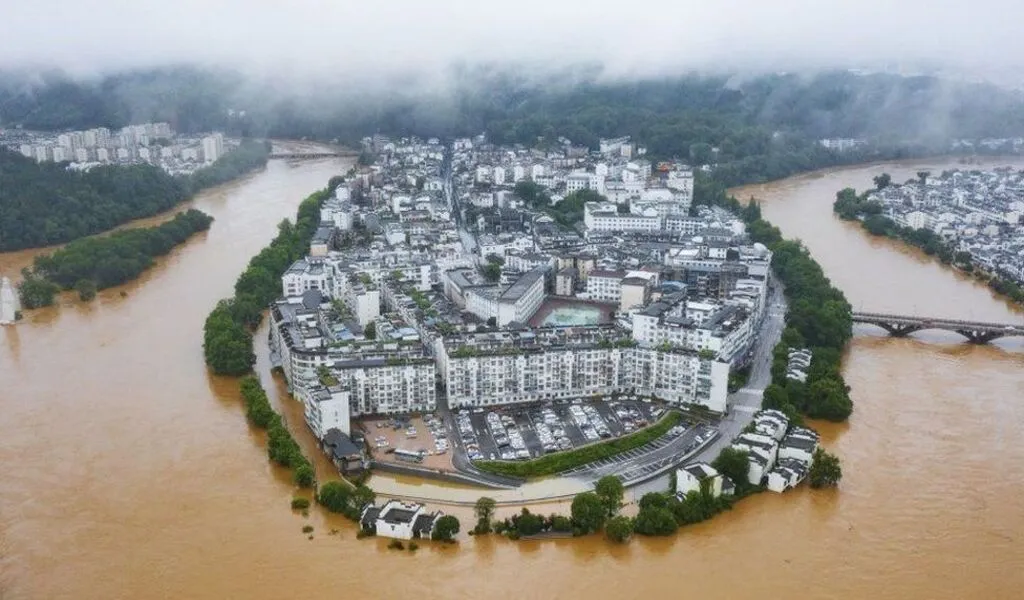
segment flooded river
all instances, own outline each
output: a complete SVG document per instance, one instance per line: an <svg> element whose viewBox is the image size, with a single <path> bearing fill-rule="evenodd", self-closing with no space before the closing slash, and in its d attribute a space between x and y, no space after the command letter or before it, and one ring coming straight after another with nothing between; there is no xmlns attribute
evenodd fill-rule
<svg viewBox="0 0 1024 600"><path fill-rule="evenodd" d="M527 598L654 598L702 595L711 598L1015 598L1024 584L1024 361L1024 340L1005 340L994 346L970 347L953 335L924 333L909 339L887 339L871 328L859 329L844 367L857 407L848 425L821 427L826 443L843 458L845 475L839 491L766 494L745 501L732 511L670 539L639 539L617 548L599 538L515 543L499 539L465 539L457 548L424 546L416 554L391 552L381 540L356 540L353 525L314 510L308 519L289 510L290 478L267 463L262 436L246 425L234 382L206 375L200 349L202 321L216 300L227 295L247 259L271 238L278 220L292 216L299 201L348 166L338 159L291 165L273 161L265 171L199 196L193 205L218 219L210 230L171 254L135 284L102 293L97 301L31 312L18 327L0 329L0 465L0 599L285 598L363 595L375 598L478 598L491 593ZM866 235L831 216L833 193L844 186L865 187L884 169L898 182L931 165L909 164L896 167L864 167L807 176L740 191L763 199L765 216L807 245L857 309L1016 322L1023 318L982 288L914 252ZM31 253L0 255L0 272L9 274L31 259ZM313 541L300 532L307 521L316 528ZM291 422L301 418L293 403L285 411Z"/></svg>

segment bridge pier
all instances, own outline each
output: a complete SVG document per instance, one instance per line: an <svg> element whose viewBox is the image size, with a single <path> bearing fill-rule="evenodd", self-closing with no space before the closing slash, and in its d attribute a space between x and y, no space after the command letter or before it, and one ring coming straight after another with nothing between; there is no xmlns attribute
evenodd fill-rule
<svg viewBox="0 0 1024 600"><path fill-rule="evenodd" d="M876 324L884 329L893 337L905 337L908 335L921 329L921 326L890 323L878 323Z"/></svg>
<svg viewBox="0 0 1024 600"><path fill-rule="evenodd" d="M853 322L875 325L885 330L893 337L904 337L918 330L936 329L955 332L974 344L986 344L1002 337L1024 337L1024 324L1014 323L994 323L938 318L918 317L893 314L858 312L854 311L851 315Z"/></svg>
<svg viewBox="0 0 1024 600"><path fill-rule="evenodd" d="M1001 337L1000 332L989 332L970 330L957 330L957 333L963 336L972 344L986 344L997 338Z"/></svg>

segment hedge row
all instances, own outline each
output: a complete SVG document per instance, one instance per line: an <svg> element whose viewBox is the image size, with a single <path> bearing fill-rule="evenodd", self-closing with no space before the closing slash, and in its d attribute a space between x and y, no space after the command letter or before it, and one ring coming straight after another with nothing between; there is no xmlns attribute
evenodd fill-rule
<svg viewBox="0 0 1024 600"><path fill-rule="evenodd" d="M541 477L556 474L586 464L607 458L642 446L662 436L683 420L682 413L671 411L655 424L642 430L620 438L592 444L569 451L548 455L532 460L519 462L503 461L480 461L473 464L482 471L500 475L525 478Z"/></svg>
<svg viewBox="0 0 1024 600"><path fill-rule="evenodd" d="M293 481L300 487L306 488L313 487L315 480L315 472L310 462L302 453L301 449L284 424L279 414L274 411L263 387L255 376L250 375L241 380L241 394L246 405L247 417L252 424L268 431L268 457L280 466L293 469Z"/></svg>

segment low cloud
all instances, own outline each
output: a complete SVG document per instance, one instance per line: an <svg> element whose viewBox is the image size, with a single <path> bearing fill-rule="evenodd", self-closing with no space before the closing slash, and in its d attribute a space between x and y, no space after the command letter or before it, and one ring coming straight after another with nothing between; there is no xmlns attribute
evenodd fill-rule
<svg viewBox="0 0 1024 600"><path fill-rule="evenodd" d="M78 1L7 2L0 20L0 68L57 66L78 75L175 63L195 63L243 69L253 74L363 81L378 75L424 78L442 73L453 63L517 63L541 71L551 67L584 63L601 64L606 77L636 77L689 71L752 71L852 67L916 70L942 68L963 73L1016 73L1020 65L1019 28L1024 16L1024 4L1013 0L894 1L890 0L723 0L716 2L674 0L633 3L574 0L522 0L510 4L480 0L391 0L387 2L304 0L179 0L172 2L109 0Z"/></svg>

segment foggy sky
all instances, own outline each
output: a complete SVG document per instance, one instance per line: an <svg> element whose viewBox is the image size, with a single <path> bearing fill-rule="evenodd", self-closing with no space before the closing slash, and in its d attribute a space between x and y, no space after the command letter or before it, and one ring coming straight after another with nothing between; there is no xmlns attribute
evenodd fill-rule
<svg viewBox="0 0 1024 600"><path fill-rule="evenodd" d="M0 5L0 68L57 66L78 75L183 62L239 68L260 73L325 76L438 72L452 62L521 62L542 67L599 61L611 76L666 74L688 70L791 70L826 67L913 68L924 62L966 72L997 69L1016 71L1021 64L1019 34L1024 15L1024 2L1013 0L653 0L645 3L574 0L318 0L1 0Z"/></svg>

